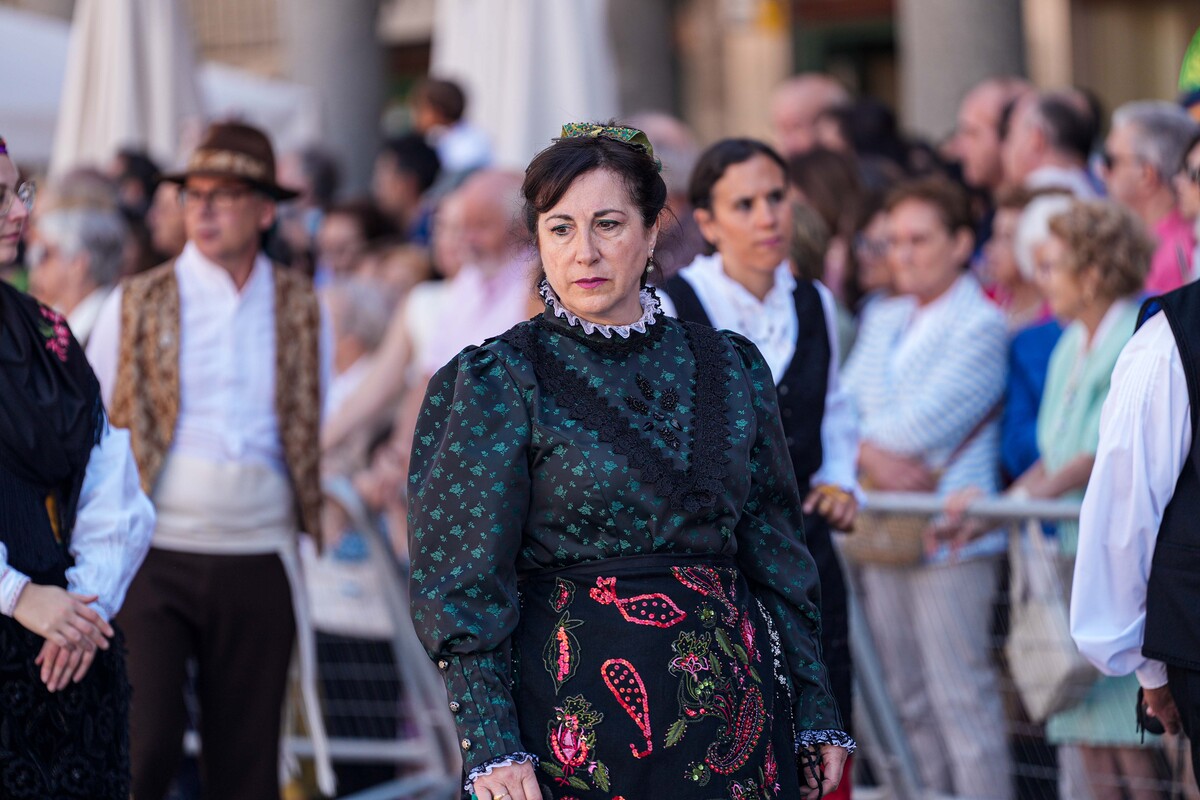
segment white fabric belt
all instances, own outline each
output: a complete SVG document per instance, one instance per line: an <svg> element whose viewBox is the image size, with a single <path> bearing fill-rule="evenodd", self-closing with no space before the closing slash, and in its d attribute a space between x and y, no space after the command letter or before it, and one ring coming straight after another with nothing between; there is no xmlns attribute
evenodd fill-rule
<svg viewBox="0 0 1200 800"><path fill-rule="evenodd" d="M170 550L206 553L242 554L279 552L294 545L297 528L294 495L286 475L265 465L248 462L216 462L182 454L170 454L166 459L152 498L157 512L157 523L152 546Z"/></svg>

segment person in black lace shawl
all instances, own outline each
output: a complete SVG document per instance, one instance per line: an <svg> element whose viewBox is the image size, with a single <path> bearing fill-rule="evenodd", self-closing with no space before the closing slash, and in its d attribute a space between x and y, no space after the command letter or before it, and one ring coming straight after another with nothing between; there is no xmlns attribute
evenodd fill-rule
<svg viewBox="0 0 1200 800"><path fill-rule="evenodd" d="M853 741L845 732L821 661L818 575L804 540L801 505L769 368L754 345L739 335L666 318L647 282L666 193L650 143L635 129L574 123L529 165L525 179L526 220L542 263L544 313L460 354L433 377L419 416L410 465L410 535L413 618L423 643L445 678L464 760L464 789L482 800L691 797L815 798L836 788Z"/></svg>
<svg viewBox="0 0 1200 800"><path fill-rule="evenodd" d="M120 633L110 623L149 544L154 512L139 486L127 432L108 429L96 378L62 316L0 280L0 752L0 797L121 800L129 798L128 686ZM0 264L12 262L32 200L32 184L19 184L17 171L0 138Z"/></svg>

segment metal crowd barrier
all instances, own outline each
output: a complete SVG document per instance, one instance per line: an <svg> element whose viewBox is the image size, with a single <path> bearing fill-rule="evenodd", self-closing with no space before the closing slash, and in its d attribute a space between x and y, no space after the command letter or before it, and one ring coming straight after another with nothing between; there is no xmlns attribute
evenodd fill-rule
<svg viewBox="0 0 1200 800"><path fill-rule="evenodd" d="M345 683L391 681L398 687L399 725L394 736L382 737L364 721L396 713L396 698L385 692L383 697L353 698L343 705L327 694L324 703L327 724L337 716L360 720L364 731L333 734L330 747L336 763L385 763L393 769L395 777L346 797L352 800L444 799L457 797L458 758L442 682L418 643L408 614L407 580L378 531L365 538L369 545L368 562L378 571L393 632L385 648L391 655L385 664L326 659L319 665L326 694L339 679ZM862 800L919 800L941 797L923 787L916 761L890 693L871 629L863 609L857 565L847 563L851 645L855 674L855 733L860 745L853 792ZM1012 761L1011 789L997 795L1022 800L1102 800L1084 786L1062 782L1054 749L1045 743L1043 727L1026 719L1013 682L1002 672L1001 682ZM1049 523L1078 521L1078 502L1023 500L993 497L980 499L969 508L967 516L1011 529L1010 536L1020 536L1021 526L1031 519ZM1193 778L1177 763L1189 761L1176 743L1164 743L1153 750L1159 773L1153 780L1122 784L1114 779L1110 796L1144 800L1184 797L1200 800ZM874 511L936 517L942 512L942 502L934 495L874 492L866 500ZM312 743L300 733L286 738L288 753L302 760L312 756ZM1000 665L1006 631L1003 622L993 626L995 662ZM1007 581L1002 580L995 604L999 621L1007 617ZM359 529L374 530L367 519L356 519Z"/></svg>
<svg viewBox="0 0 1200 800"><path fill-rule="evenodd" d="M991 655L1000 672L1000 686L1004 701L1006 730L1011 756L1011 787L1001 787L994 796L1030 800L1108 800L1112 798L1147 800L1200 796L1190 772L1187 744L1179 740L1150 743L1155 772L1152 778L1122 780L1092 772L1093 783L1106 787L1098 794L1077 777L1064 780L1056 750L1045 741L1044 726L1033 723L1026 716L1016 688L1003 668L1003 651L1007 630L1008 592L1006 573L994 600ZM854 791L859 798L910 800L942 796L922 786L916 759L922 756L912 751L897 711L896 699L890 696L874 636L863 608L858 566L847 560L851 647L855 676L855 732L860 744ZM1009 529L1009 537L1019 537L1026 522L1054 523L1078 521L1079 502L1058 500L1016 500L1001 496L980 499L971 506L966 516ZM943 512L943 501L934 495L902 493L868 492L867 503L873 511L936 518ZM1134 698L1129 696L1129 724L1132 729ZM1002 568L1007 573L1007 558L1001 558Z"/></svg>

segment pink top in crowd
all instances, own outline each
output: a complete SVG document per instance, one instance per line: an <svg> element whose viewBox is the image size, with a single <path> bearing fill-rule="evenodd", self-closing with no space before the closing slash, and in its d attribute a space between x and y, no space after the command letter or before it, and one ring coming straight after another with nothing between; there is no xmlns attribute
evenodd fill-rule
<svg viewBox="0 0 1200 800"><path fill-rule="evenodd" d="M1155 224L1153 231L1157 246L1152 258L1145 286L1147 293L1151 295L1160 295L1178 288L1193 279L1191 260L1196 243L1192 226L1180 213L1178 209L1174 209Z"/></svg>

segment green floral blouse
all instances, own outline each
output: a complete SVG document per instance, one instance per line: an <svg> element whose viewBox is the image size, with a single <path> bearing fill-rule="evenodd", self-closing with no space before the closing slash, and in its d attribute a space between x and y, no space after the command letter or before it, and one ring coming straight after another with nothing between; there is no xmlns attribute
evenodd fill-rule
<svg viewBox="0 0 1200 800"><path fill-rule="evenodd" d="M512 696L511 636L520 623L517 579L524 574L596 560L651 553L731 555L776 624L791 681L795 730L837 732L842 728L819 653L819 583L801 528L801 502L780 423L772 375L755 346L742 336L664 317L647 291L647 317L631 328L584 327L552 310L458 356L432 377L415 432L409 477L413 616L422 642L444 675L468 773L503 757L525 753Z"/></svg>

